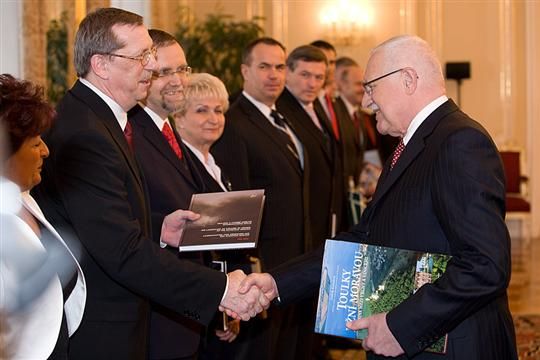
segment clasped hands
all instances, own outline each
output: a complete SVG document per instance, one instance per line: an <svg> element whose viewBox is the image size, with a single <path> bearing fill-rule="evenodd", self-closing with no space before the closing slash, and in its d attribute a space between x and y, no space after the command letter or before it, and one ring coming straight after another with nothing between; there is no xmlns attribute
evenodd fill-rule
<svg viewBox="0 0 540 360"><path fill-rule="evenodd" d="M270 303L278 294L276 285L274 279L268 274L252 274L248 277L242 270L237 270L227 274L228 278L228 284L227 291L222 300L219 306L219 310L236 319L240 319L246 321L269 307ZM161 241L167 245L175 247L179 247L181 238L185 225L189 221L194 221L200 218L200 215L187 210L177 210L164 218L161 231Z"/></svg>
<svg viewBox="0 0 540 360"><path fill-rule="evenodd" d="M237 270L228 274L228 286L227 291L219 307L219 310L236 319L240 319L246 321L253 317L270 306L270 302L278 296L277 286L274 280L269 274L263 273L254 273L247 276L241 270Z"/></svg>

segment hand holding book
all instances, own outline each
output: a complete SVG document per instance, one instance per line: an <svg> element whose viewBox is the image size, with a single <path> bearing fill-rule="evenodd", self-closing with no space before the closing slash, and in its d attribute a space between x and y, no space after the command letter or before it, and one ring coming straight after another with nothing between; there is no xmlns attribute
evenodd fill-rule
<svg viewBox="0 0 540 360"><path fill-rule="evenodd" d="M352 330L357 330L366 329L369 335L361 342L364 350L373 352L376 354L391 357L395 357L404 354L404 351L388 327L386 320L386 312L377 314L364 318L347 322L346 327Z"/></svg>

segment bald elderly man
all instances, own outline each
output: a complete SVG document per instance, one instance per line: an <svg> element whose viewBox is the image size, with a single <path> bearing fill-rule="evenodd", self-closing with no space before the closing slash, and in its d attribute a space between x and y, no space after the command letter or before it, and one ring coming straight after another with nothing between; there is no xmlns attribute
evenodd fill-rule
<svg viewBox="0 0 540 360"><path fill-rule="evenodd" d="M502 164L496 147L486 130L460 110L445 94L445 85L440 63L431 47L422 39L412 36L398 36L387 41L372 49L365 73L363 105L376 112L377 130L382 134L389 134L400 139L400 144L393 156L385 164L375 193L358 224L351 232L339 234L336 239L428 252L445 253L453 256L444 274L435 283L426 285L392 310L348 323L350 329L368 329L368 335L362 344L368 352L368 359L382 359L388 356L403 359L466 359L470 360L517 359L514 328L508 306L507 289L510 277L510 241L505 222L505 182ZM320 276L322 249L283 266L268 274L255 274L244 281L245 288L256 284L270 297L278 296L282 304L293 302L317 290ZM447 351L444 355L425 352L426 347L448 333Z"/></svg>

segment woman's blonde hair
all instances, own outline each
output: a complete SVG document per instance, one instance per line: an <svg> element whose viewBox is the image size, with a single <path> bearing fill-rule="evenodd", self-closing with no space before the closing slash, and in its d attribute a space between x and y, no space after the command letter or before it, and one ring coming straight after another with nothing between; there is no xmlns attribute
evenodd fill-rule
<svg viewBox="0 0 540 360"><path fill-rule="evenodd" d="M195 99L213 98L219 100L222 104L224 113L227 110L229 105L228 98L228 94L225 85L219 78L207 73L196 73L189 76L189 80L184 89L184 99L180 104L175 114L181 116L185 115L191 101Z"/></svg>

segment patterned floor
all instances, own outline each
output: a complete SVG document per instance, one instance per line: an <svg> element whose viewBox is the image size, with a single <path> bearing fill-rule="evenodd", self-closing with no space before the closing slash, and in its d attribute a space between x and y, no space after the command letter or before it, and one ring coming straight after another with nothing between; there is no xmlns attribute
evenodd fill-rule
<svg viewBox="0 0 540 360"><path fill-rule="evenodd" d="M516 333L519 360L540 360L540 260L540 238L530 239L521 239L514 237L512 244L512 276L508 291L511 311L513 315ZM343 349L329 348L330 360L365 360L365 353L359 349Z"/></svg>

